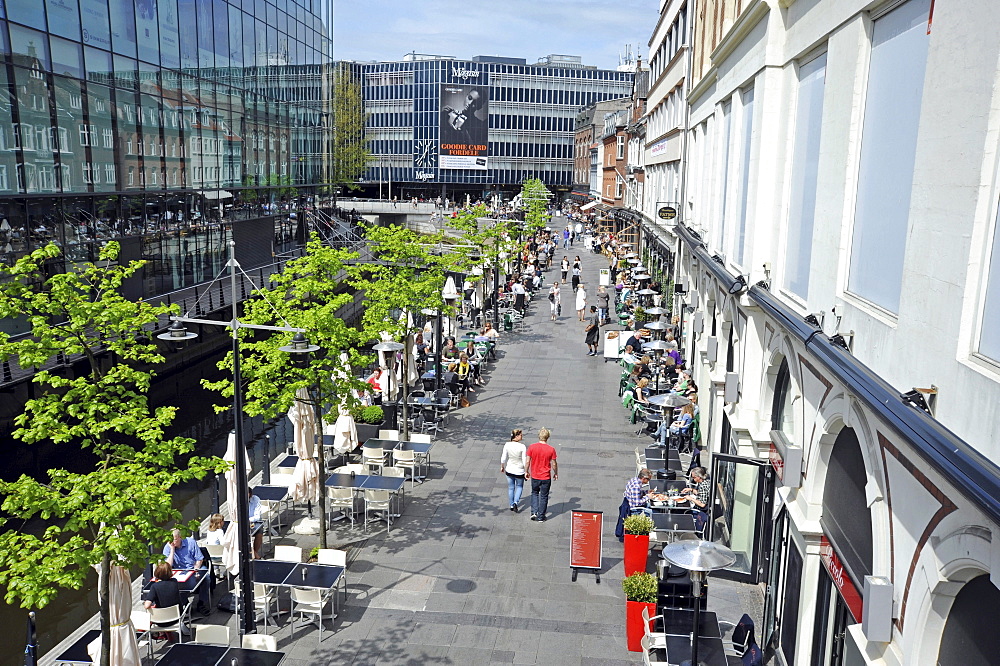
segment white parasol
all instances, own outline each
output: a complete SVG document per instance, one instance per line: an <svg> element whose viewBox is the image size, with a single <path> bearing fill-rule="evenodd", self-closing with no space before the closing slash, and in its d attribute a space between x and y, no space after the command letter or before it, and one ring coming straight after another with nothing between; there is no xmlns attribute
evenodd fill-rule
<svg viewBox="0 0 1000 666"><path fill-rule="evenodd" d="M227 571L233 575L239 575L239 540L237 536L237 498L241 492L246 493L247 489L238 487L235 466L225 472L228 510L231 521L224 536L222 562ZM227 449L223 459L227 462L235 464L237 448L235 433L231 432L228 439ZM251 467L249 458L244 447L242 447L248 473Z"/></svg>
<svg viewBox="0 0 1000 666"><path fill-rule="evenodd" d="M301 387L296 393L296 398L288 413L294 429L294 445L296 454L299 458L293 472L293 481L290 489L293 500L303 502L317 498L319 490L319 462L315 454L317 430L317 423L314 410L309 403L308 391Z"/></svg>
<svg viewBox="0 0 1000 666"><path fill-rule="evenodd" d="M135 628L131 620L132 598L131 582L128 571L120 566L112 565L110 569L109 590L110 624L110 663L116 666L141 666L141 657L136 638ZM102 641L100 637L87 646L88 652L95 663L99 663Z"/></svg>
<svg viewBox="0 0 1000 666"><path fill-rule="evenodd" d="M333 427L334 442L333 447L338 453L345 454L354 450L359 444L358 436L354 419L346 408L342 406L339 410L339 416Z"/></svg>

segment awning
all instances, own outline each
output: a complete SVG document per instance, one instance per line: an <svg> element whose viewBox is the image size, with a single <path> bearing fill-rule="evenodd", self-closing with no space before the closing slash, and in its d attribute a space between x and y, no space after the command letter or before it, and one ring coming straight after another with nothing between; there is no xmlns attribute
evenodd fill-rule
<svg viewBox="0 0 1000 666"><path fill-rule="evenodd" d="M593 201L591 202L586 204L580 207L580 210L583 211L589 210L594 207L600 204L599 203L598 201Z"/></svg>
<svg viewBox="0 0 1000 666"><path fill-rule="evenodd" d="M200 193L205 199L210 200L216 200L230 198L234 197L231 192L223 190L216 190L214 191L201 191Z"/></svg>

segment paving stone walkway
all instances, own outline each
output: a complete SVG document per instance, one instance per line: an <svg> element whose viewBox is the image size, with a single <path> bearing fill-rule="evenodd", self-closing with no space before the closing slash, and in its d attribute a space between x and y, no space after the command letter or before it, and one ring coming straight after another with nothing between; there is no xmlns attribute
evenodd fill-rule
<svg viewBox="0 0 1000 666"><path fill-rule="evenodd" d="M498 362L490 366L487 385L478 389L469 407L457 411L434 445L429 479L409 493L402 513L389 534L339 528L331 535L331 548L351 545L348 572L349 597L334 625L318 645L316 626L300 627L292 635L286 617L275 634L288 666L327 664L477 664L615 665L641 663L641 656L625 648L622 548L613 533L624 484L634 472L634 447L642 443L617 396L619 365L586 355L583 325L576 317L569 284L563 294L563 316L550 322L545 289L539 291L530 307L523 332L503 334ZM544 425L552 431L551 443L558 449L559 480L553 482L547 522L531 522L527 509L515 514L508 510L506 479L500 472L499 453L512 428L523 428L527 445ZM576 508L605 512L602 582L584 572L572 583L569 562L570 512ZM758 596L755 588L720 582L713 584L710 605L724 619L735 621ZM595 303L599 271L607 262L579 244L555 256L581 257L589 303ZM294 542L309 549L317 537L294 537ZM216 613L203 622L234 622L232 617ZM558 261L545 277L549 285L558 275ZM531 489L526 485L522 508L528 505ZM552 228L561 228L562 218L555 218Z"/></svg>

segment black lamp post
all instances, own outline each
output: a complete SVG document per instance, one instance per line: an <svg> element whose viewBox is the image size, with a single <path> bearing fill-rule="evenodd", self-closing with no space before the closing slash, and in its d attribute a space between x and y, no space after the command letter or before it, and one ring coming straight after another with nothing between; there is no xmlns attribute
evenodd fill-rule
<svg viewBox="0 0 1000 666"><path fill-rule="evenodd" d="M249 483L245 452L246 448L243 431L243 399L240 360L239 329L249 329L285 332L304 333L305 329L299 328L244 324L238 318L237 272L243 272L234 255L235 242L229 241L230 257L228 263L230 280L232 320L228 321L207 320L180 316L171 317L172 324L166 332L156 337L172 343L179 343L199 337L194 333L189 333L182 323L193 323L230 328L232 335L234 389L233 405L235 438L237 445L235 465L237 485L241 489L236 498L228 498L231 502L235 500L238 531L240 592L239 597L239 636L256 632L251 565L251 549L249 523L249 496L242 490L249 487Z"/></svg>
<svg viewBox="0 0 1000 666"><path fill-rule="evenodd" d="M391 395L392 376L394 371L395 359L395 354L404 348L404 344L393 341L385 341L374 345L373 350L386 354L388 370L388 393ZM387 407L391 406L393 415L392 425L399 429L396 407L398 400L393 404L390 398L389 402L384 403ZM405 422L406 416L406 406L404 401L403 408L403 417ZM404 377L401 383L405 385L406 381ZM404 357L404 373L405 371L405 355Z"/></svg>

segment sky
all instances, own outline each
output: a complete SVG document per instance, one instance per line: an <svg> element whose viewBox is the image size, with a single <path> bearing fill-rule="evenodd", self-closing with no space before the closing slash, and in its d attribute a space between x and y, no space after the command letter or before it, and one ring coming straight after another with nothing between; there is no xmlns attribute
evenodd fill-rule
<svg viewBox="0 0 1000 666"><path fill-rule="evenodd" d="M453 56L464 60L480 54L525 58L529 64L548 54L580 55L584 64L610 69L618 65L620 55L630 43L633 56L639 55L647 62L649 39L658 19L659 0L334 0L334 55L336 59L367 61L373 60L388 61L399 60L409 52Z"/></svg>

